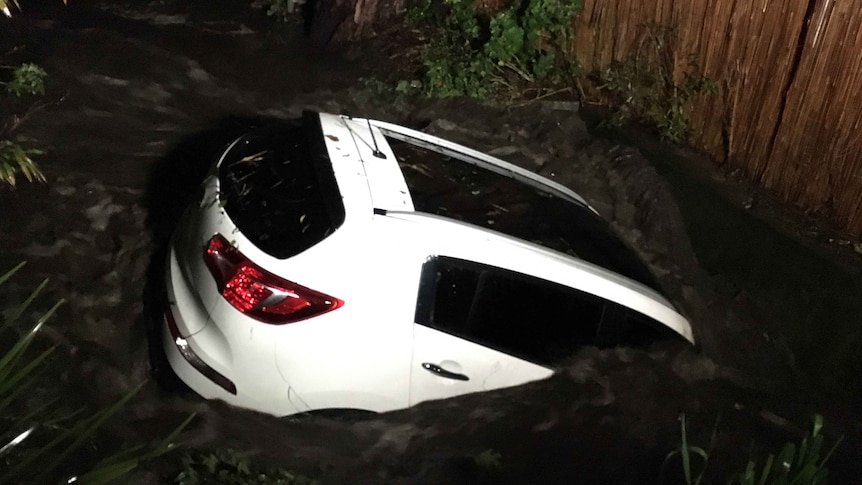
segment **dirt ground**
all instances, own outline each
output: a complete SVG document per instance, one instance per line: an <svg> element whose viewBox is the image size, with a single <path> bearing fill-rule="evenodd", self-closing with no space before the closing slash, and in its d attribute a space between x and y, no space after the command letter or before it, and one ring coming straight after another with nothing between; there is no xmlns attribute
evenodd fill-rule
<svg viewBox="0 0 862 485"><path fill-rule="evenodd" d="M193 410L201 414L184 438L189 445L203 448L234 447L262 461L309 473L327 483L568 483L575 477L586 483L656 483L665 455L679 445L679 414L687 415L690 442L707 447L718 418L709 475L718 482L743 469L751 451L775 450L787 440L801 437L813 412L826 414L827 441L847 435L830 466L835 483L853 483L862 465L862 396L859 317L862 313L862 261L853 243L807 214L786 206L685 150L667 146L637 127L610 133L595 129L595 115L572 102L534 103L515 110L464 101L423 101L394 97L363 88L358 78L380 72L393 48L373 47L379 55L369 64L361 46L346 55L316 50L301 35L297 26L279 26L241 2L160 2L48 7L5 22L0 52L23 46L14 56L42 65L50 74L48 99L63 100L32 115L21 134L48 152L39 160L49 182L0 189L0 271L26 259L26 270L0 293L4 302L20 301L43 277L51 278L45 307L58 297L68 301L44 333L61 348L51 384L72 401L104 405L149 377L148 288L158 276L161 252L179 213L217 151L253 119L295 116L304 109L347 113L402 123L484 150L569 185L594 205L647 261L667 293L693 322L700 348L662 347L649 351L584 349L552 378L516 388L462 397L357 421L310 417L277 420L203 401L189 393L164 391L151 381L107 433L126 442L160 437ZM489 477L472 460L488 449L500 453L503 468ZM166 461L136 476L138 483L164 482L174 462Z"/></svg>

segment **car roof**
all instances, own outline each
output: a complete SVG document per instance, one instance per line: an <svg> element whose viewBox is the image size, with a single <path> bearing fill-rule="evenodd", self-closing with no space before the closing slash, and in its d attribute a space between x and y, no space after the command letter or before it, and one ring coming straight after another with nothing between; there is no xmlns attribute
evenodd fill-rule
<svg viewBox="0 0 862 485"><path fill-rule="evenodd" d="M419 211L464 222L549 248L621 274L655 290L660 289L654 277L640 259L584 199L569 188L505 161L449 141L390 123L328 115L322 115L325 136L332 142L332 130L325 127L329 124L338 125L350 133L359 162L349 166L357 173L360 168L365 180L357 181L343 198L348 210L362 206L361 219L367 219L373 210ZM330 152L332 158L343 162L347 148L337 146ZM356 203L360 191L364 197Z"/></svg>
<svg viewBox="0 0 862 485"><path fill-rule="evenodd" d="M339 179L339 186L346 186L343 195L351 205L367 209L369 196L372 208L388 210L414 210L412 199L401 169L388 141L394 139L436 150L444 154L457 155L462 163L500 174L524 184L570 201L595 212L581 196L567 187L503 160L437 137L391 123L332 114L320 113L322 129L333 166Z"/></svg>

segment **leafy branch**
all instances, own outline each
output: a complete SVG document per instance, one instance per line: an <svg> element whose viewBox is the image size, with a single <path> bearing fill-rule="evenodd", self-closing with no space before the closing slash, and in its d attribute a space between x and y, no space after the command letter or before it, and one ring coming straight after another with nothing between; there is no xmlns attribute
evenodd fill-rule
<svg viewBox="0 0 862 485"><path fill-rule="evenodd" d="M35 64L31 63L25 63L18 66L0 66L0 69L13 70L11 81L4 82L0 81L0 85L4 85L6 93L19 97L27 95L45 95L45 81L47 74L42 68Z"/></svg>
<svg viewBox="0 0 862 485"><path fill-rule="evenodd" d="M38 101L29 105L23 115L19 115L13 112L2 123L0 130L0 180L13 187L16 187L17 175L22 175L29 181L45 182L45 176L38 167L34 159L43 153L42 149L28 148L13 140L13 136L27 118L48 104ZM31 63L24 63L19 66L0 65L0 71L11 71L10 77L4 81L0 81L3 91L8 96L16 99L28 96L41 96L45 94L45 81L48 74L40 67Z"/></svg>
<svg viewBox="0 0 862 485"><path fill-rule="evenodd" d="M716 89L715 81L701 74L701 68L696 57L692 55L688 56L686 67L680 76L676 76L676 62L674 52L676 33L674 29L658 25L645 25L636 53L625 60L613 63L601 72L598 89L603 93L614 114L607 124L618 126L630 120L642 121L657 128L662 138L677 143L686 141L691 133L687 114L690 103L696 96L714 93Z"/></svg>
<svg viewBox="0 0 862 485"><path fill-rule="evenodd" d="M411 82L408 86L416 86L429 96L486 98L490 96L516 98L522 98L531 90L540 94L570 85L577 72L577 65L567 56L574 29L573 19L582 6L578 1L554 0L514 0L506 7L493 11L486 10L469 0L421 0L408 11L408 18L425 36L428 42L423 54L424 80Z"/></svg>

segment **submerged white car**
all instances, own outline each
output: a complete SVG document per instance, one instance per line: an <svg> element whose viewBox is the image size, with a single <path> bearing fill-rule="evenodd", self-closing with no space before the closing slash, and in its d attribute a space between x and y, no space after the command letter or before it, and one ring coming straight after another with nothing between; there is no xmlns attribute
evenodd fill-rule
<svg viewBox="0 0 862 485"><path fill-rule="evenodd" d="M204 397L279 416L324 409L390 411L430 400L512 386L548 377L561 362L583 346L648 345L656 340L676 339L694 342L689 322L659 293L647 268L580 196L559 184L498 159L430 135L388 123L328 114L305 113L303 119L258 129L235 140L220 157L203 184L203 196L185 214L173 238L167 263L163 343L171 367L183 382Z"/></svg>

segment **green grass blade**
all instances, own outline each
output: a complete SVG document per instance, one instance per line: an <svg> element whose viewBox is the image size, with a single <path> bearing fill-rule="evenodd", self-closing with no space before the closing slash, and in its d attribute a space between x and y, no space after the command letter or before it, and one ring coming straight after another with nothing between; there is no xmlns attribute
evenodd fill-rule
<svg viewBox="0 0 862 485"><path fill-rule="evenodd" d="M18 360L26 351L38 329L35 325L32 330L18 340L13 347L6 352L0 360L0 384L6 381L8 375L13 371Z"/></svg>
<svg viewBox="0 0 862 485"><path fill-rule="evenodd" d="M667 454L664 460L660 469L659 474L657 481L657 484L661 484L665 482L665 478L667 469L671 459L679 453L679 449L672 451Z"/></svg>
<svg viewBox="0 0 862 485"><path fill-rule="evenodd" d="M750 460L747 464L746 468L740 477L740 485L753 485L756 473L755 468L755 463Z"/></svg>
<svg viewBox="0 0 862 485"><path fill-rule="evenodd" d="M814 417L814 421L813 425L812 436L818 436L823 426L823 416L819 414L815 414Z"/></svg>
<svg viewBox="0 0 862 485"><path fill-rule="evenodd" d="M708 451L705 451L701 449L702 453L697 453L702 457L703 461L702 467L695 481L695 485L700 485L709 466L709 457L715 448L717 442L721 418L721 414L719 413L713 425Z"/></svg>
<svg viewBox="0 0 862 485"><path fill-rule="evenodd" d="M66 430L55 437L52 441L29 454L13 468L0 478L0 483L6 483L10 477L20 477L30 465L42 456L73 436L77 436L93 422L99 418L105 411L101 411L93 416L78 423L75 427Z"/></svg>
<svg viewBox="0 0 862 485"><path fill-rule="evenodd" d="M807 457L809 449L809 443L807 438L803 438L800 443L796 454L793 462L792 463L791 470L801 469L804 465L805 458Z"/></svg>
<svg viewBox="0 0 862 485"><path fill-rule="evenodd" d="M4 382L14 366L13 365L29 346L35 336L47 320L50 319L57 310L66 300L60 299L52 308L47 311L31 329L29 332L19 339L16 343L0 360L0 383Z"/></svg>
<svg viewBox="0 0 862 485"><path fill-rule="evenodd" d="M133 470L140 464L140 458L131 458L108 466L100 467L85 474L74 478L74 483L82 485L100 485L109 483L113 483Z"/></svg>
<svg viewBox="0 0 862 485"><path fill-rule="evenodd" d="M9 313L6 318L7 324L16 321L22 315L48 284L48 279L44 279L31 293L25 301L14 310Z"/></svg>
<svg viewBox="0 0 862 485"><path fill-rule="evenodd" d="M96 469L111 466L117 463L130 460L131 459L139 459L147 453L141 453L141 450L145 448L143 445L139 445L127 450L124 450L101 460L92 468Z"/></svg>
<svg viewBox="0 0 862 485"><path fill-rule="evenodd" d="M100 485L112 482L132 471L143 462L156 458L176 448L174 441L195 417L197 413L192 413L151 451L139 454L140 446L128 452L121 453L102 461L95 469L77 478L76 483L84 485Z"/></svg>
<svg viewBox="0 0 862 485"><path fill-rule="evenodd" d="M62 451L58 457L42 471L42 476L49 475L67 459L69 455L75 451L99 429L104 422L118 412L131 398L135 396L146 383L146 380L133 389L110 407L103 411L97 414L95 419L78 434L76 439Z"/></svg>
<svg viewBox="0 0 862 485"><path fill-rule="evenodd" d="M40 366L43 361L54 351L56 347L51 347L32 360L26 365L20 369L14 374L9 377L4 379L0 379L0 395L4 395L12 389L23 379Z"/></svg>
<svg viewBox="0 0 862 485"><path fill-rule="evenodd" d="M705 462L708 458L708 454L703 448L694 446L689 446L689 448L690 452L696 454L694 455L700 456Z"/></svg>
<svg viewBox="0 0 862 485"><path fill-rule="evenodd" d="M830 450L820 463L820 468L824 468L825 464L829 459L844 439L844 438L843 434L830 449Z"/></svg>
<svg viewBox="0 0 862 485"><path fill-rule="evenodd" d="M44 423L41 423L41 419L37 419L44 411L54 405L60 398L55 398L43 404L27 414L27 415L17 419L16 423L9 427L10 430L17 428L23 428L25 423L27 423L34 419L40 422L44 427Z"/></svg>
<svg viewBox="0 0 862 485"><path fill-rule="evenodd" d="M796 447L794 443L787 443L777 458L777 464L780 468L780 476L786 476L791 471L796 453Z"/></svg>
<svg viewBox="0 0 862 485"><path fill-rule="evenodd" d="M20 433L0 448L0 457L10 452L25 441L35 430L37 426L33 424L33 426L21 433Z"/></svg>
<svg viewBox="0 0 862 485"><path fill-rule="evenodd" d="M7 470L0 478L0 483L9 483L14 482L14 477L19 477L25 475L24 471L34 462L68 438L72 432L69 430L60 434L47 444L36 449L29 453L15 466Z"/></svg>
<svg viewBox="0 0 862 485"><path fill-rule="evenodd" d="M685 480L687 485L691 485L691 471L689 449L687 443L686 420L685 415L683 412L680 416L681 428L681 438L682 444L680 449Z"/></svg>
<svg viewBox="0 0 862 485"><path fill-rule="evenodd" d="M800 484L809 485L814 481L814 477L818 474L819 470L816 465L812 464L807 464L795 472L793 479L790 483L793 484Z"/></svg>
<svg viewBox="0 0 862 485"><path fill-rule="evenodd" d="M8 483L11 477L18 477L22 476L29 466L53 449L75 437L80 437L82 442L90 436L85 434L88 430L93 428L93 424L101 420L107 419L105 416L111 408L104 409L87 418L81 420L73 427L65 430L48 443L29 454L13 468L7 471L4 475L0 476L0 483ZM44 469L39 470L43 473L36 481L46 481L44 476L54 470L48 470ZM73 451L70 444L65 450L67 455Z"/></svg>
<svg viewBox="0 0 862 485"><path fill-rule="evenodd" d="M767 459L766 463L764 466L758 485L766 485L767 481L771 474L774 463L775 458L773 454L770 454Z"/></svg>
<svg viewBox="0 0 862 485"><path fill-rule="evenodd" d="M21 385L17 387L0 402L0 413L4 412L4 410L22 394L29 389L32 383L38 381L39 377L45 372L45 368L41 368ZM55 398L52 402L57 400Z"/></svg>
<svg viewBox="0 0 862 485"><path fill-rule="evenodd" d="M22 262L1 276L0 277L0 286L4 283L14 275L20 269L28 263L26 261L22 261Z"/></svg>
<svg viewBox="0 0 862 485"><path fill-rule="evenodd" d="M803 465L811 465L819 469L818 461L822 450L823 441L824 437L821 435L816 435L813 439L809 445L807 452L802 462Z"/></svg>
<svg viewBox="0 0 862 485"><path fill-rule="evenodd" d="M147 459L152 459L162 455L174 449L176 446L173 442L185 429L197 415L197 413L192 413L176 428L151 451L147 455Z"/></svg>

